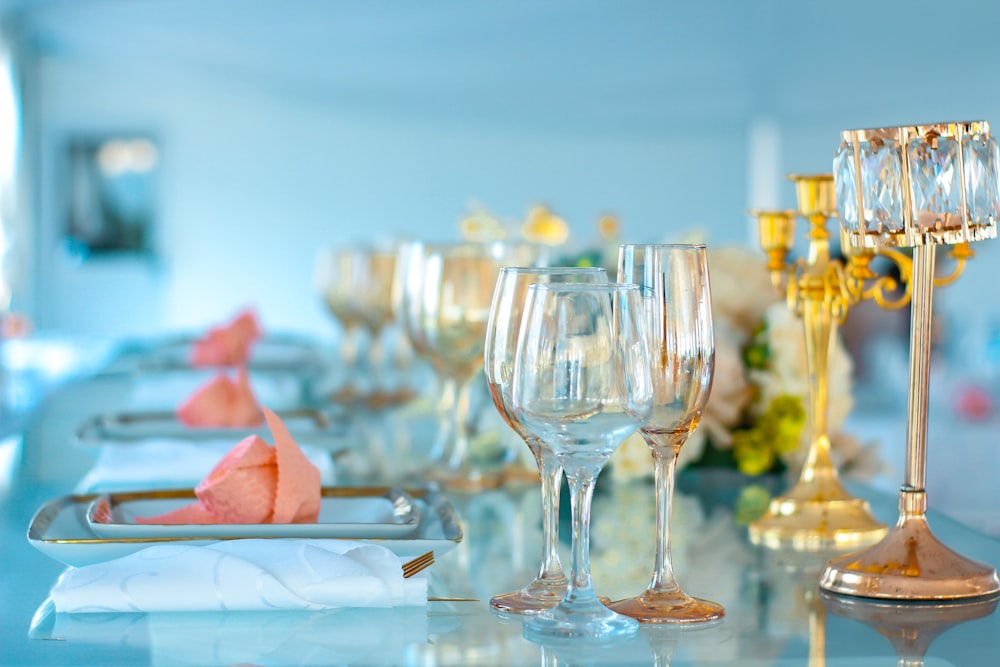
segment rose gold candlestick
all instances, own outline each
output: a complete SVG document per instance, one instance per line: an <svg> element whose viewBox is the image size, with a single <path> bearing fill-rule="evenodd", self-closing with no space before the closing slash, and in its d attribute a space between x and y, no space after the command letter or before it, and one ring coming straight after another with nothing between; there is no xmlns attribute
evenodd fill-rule
<svg viewBox="0 0 1000 667"><path fill-rule="evenodd" d="M1000 580L994 567L968 559L947 547L932 533L926 518L927 499L925 487L932 302L936 246L994 238L1000 210L1000 152L986 122L977 121L845 131L834 161L836 195L841 221L842 245L863 251L899 247L913 247L911 329L905 477L899 495L900 516L885 538L869 548L831 560L821 579L822 589L853 596L900 600L951 600L982 597L1000 592Z"/></svg>

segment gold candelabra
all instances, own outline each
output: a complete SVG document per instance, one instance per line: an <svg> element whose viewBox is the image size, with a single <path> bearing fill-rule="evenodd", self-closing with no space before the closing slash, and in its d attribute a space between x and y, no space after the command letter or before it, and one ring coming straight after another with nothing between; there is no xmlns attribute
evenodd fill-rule
<svg viewBox="0 0 1000 667"><path fill-rule="evenodd" d="M864 288L866 280L855 268L860 260L854 256L848 271L842 261L830 257L827 221L836 214L832 174L789 177L797 184L798 211L752 211L758 221L760 244L766 255L773 285L786 296L788 305L803 320L808 370L808 416L811 442L808 454L797 482L790 491L772 501L766 514L749 527L751 542L774 548L789 547L811 551L851 548L877 540L885 534L887 528L873 517L865 501L851 496L841 484L830 454L831 447L827 428L828 364L829 350L838 325L844 321L850 306L868 294L884 296L889 285L864 263L879 287ZM787 257L794 244L796 220L800 215L810 223L808 256L788 265Z"/></svg>
<svg viewBox="0 0 1000 667"><path fill-rule="evenodd" d="M995 237L1000 210L1000 152L985 120L845 131L833 165L837 207L841 223L841 245L862 256L891 253L893 248L912 247L913 259L906 281L912 288L905 478L899 493L899 517L894 527L876 544L829 561L819 585L829 592L872 598L899 600L956 600L981 597L1000 592L1000 580L994 567L969 559L948 548L931 531L926 518L927 501L925 487L932 302L937 245L954 245L960 266L970 254L966 243Z"/></svg>

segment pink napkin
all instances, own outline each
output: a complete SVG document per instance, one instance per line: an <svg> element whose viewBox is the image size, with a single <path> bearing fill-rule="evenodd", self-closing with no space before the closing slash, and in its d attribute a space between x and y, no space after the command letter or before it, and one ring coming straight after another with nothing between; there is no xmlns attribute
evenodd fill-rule
<svg viewBox="0 0 1000 667"><path fill-rule="evenodd" d="M227 453L194 490L199 501L158 516L136 518L137 523L154 524L187 524L314 523L319 515L321 497L321 477L319 469L309 461L287 430L281 419L266 407L262 409L275 442L274 448L257 436L248 436Z"/></svg>
<svg viewBox="0 0 1000 667"><path fill-rule="evenodd" d="M261 335L261 327L253 310L247 309L240 313L229 323L210 329L204 337L194 343L191 356L192 366L232 366L245 364L249 358L251 346Z"/></svg>
<svg viewBox="0 0 1000 667"><path fill-rule="evenodd" d="M244 367L239 367L236 381L225 373L221 373L193 393L177 410L177 418L186 425L194 427L255 427L263 422L258 402L250 386L247 372Z"/></svg>

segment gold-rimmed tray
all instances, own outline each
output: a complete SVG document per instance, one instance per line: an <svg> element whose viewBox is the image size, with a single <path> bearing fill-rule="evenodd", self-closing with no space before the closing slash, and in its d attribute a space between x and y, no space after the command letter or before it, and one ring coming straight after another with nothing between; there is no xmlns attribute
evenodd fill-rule
<svg viewBox="0 0 1000 667"><path fill-rule="evenodd" d="M263 421L258 427L192 427L181 422L173 411L152 411L121 412L93 416L82 423L75 432L75 440L79 445L96 446L111 443L142 441L154 438L175 439L184 441L231 440L235 442L249 435L257 435L267 440L272 436ZM295 408L275 411L299 444L328 444L346 437L350 430L349 421L343 411L323 410L312 408Z"/></svg>
<svg viewBox="0 0 1000 667"><path fill-rule="evenodd" d="M90 506L101 494L66 495L49 501L35 513L28 528L27 539L38 551L69 566L83 566L124 556L154 544L164 543L205 544L240 538L230 535L217 535L182 537L103 537L96 534L88 524L87 516ZM438 557L454 548L463 538L461 523L453 506L443 494L434 489L408 488L404 492L413 498L421 517L419 525L409 536L395 538L365 538L356 541L372 541L388 548L401 557L413 557L432 550ZM364 497L385 496L389 487L323 487L322 497ZM192 489L157 491L162 494L178 493L189 494L188 498L194 498ZM293 538L282 536L266 536L258 539L303 539L306 535ZM130 493L116 493L119 498L130 498ZM147 495L150 491L137 491L133 494ZM322 539L355 539L343 537L330 537Z"/></svg>
<svg viewBox="0 0 1000 667"><path fill-rule="evenodd" d="M99 537L200 537L223 536L232 538L279 537L321 538L331 537L354 538L401 538L413 533L419 524L420 512L414 499L400 488L385 488L385 494L355 494L335 493L325 494L321 499L319 515L315 523L243 524L184 524L140 523L138 518L158 516L192 503L195 499L194 493L188 490L136 492L127 494L111 493L99 495L89 506L87 518L88 527Z"/></svg>
<svg viewBox="0 0 1000 667"><path fill-rule="evenodd" d="M253 343L247 363L248 370L262 372L300 372L316 370L323 360L323 356L317 343L307 338L290 334L271 334ZM154 373L196 368L191 363L192 350L199 337L194 334L182 334L157 340L134 343L123 348L115 369L140 373ZM211 368L205 366L197 368Z"/></svg>

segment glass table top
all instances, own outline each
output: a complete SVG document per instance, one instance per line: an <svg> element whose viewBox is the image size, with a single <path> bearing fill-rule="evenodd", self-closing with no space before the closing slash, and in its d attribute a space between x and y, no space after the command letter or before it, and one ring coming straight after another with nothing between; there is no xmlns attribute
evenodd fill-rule
<svg viewBox="0 0 1000 667"><path fill-rule="evenodd" d="M430 568L430 596L458 600L430 602L426 608L348 609L325 612L164 613L156 614L54 614L44 601L63 566L33 549L24 537L32 513L47 500L73 491L73 475L49 479L36 464L20 471L0 494L0 613L1 665L136 664L165 665L534 665L896 665L992 665L1000 647L1000 619L993 600L942 607L929 604L896 605L821 594L816 583L826 557L765 550L748 542L746 522L780 480L750 480L727 470L685 470L680 475L674 506L673 560L678 579L686 592L722 603L728 612L721 621L693 627L642 627L638 636L621 642L596 644L582 639L543 646L524 639L520 618L503 618L489 611L490 596L523 586L534 576L541 550L540 506L538 486L529 484L476 493L447 493L461 518L465 539ZM619 482L604 474L598 482L593 509L591 565L596 592L614 599L636 594L646 587L652 568L655 510L652 481ZM14 460L29 460L42 437L47 457L58 451L56 423L64 424L67 433L93 409L101 381L85 386L68 386L24 432ZM938 537L964 555L996 566L1000 561L1000 542L934 511L928 517ZM850 491L868 500L880 521L892 523L898 510L895 495L865 484L851 484ZM568 499L564 498L561 537L564 568L569 562ZM94 400L78 403L73 392L85 392Z"/></svg>

